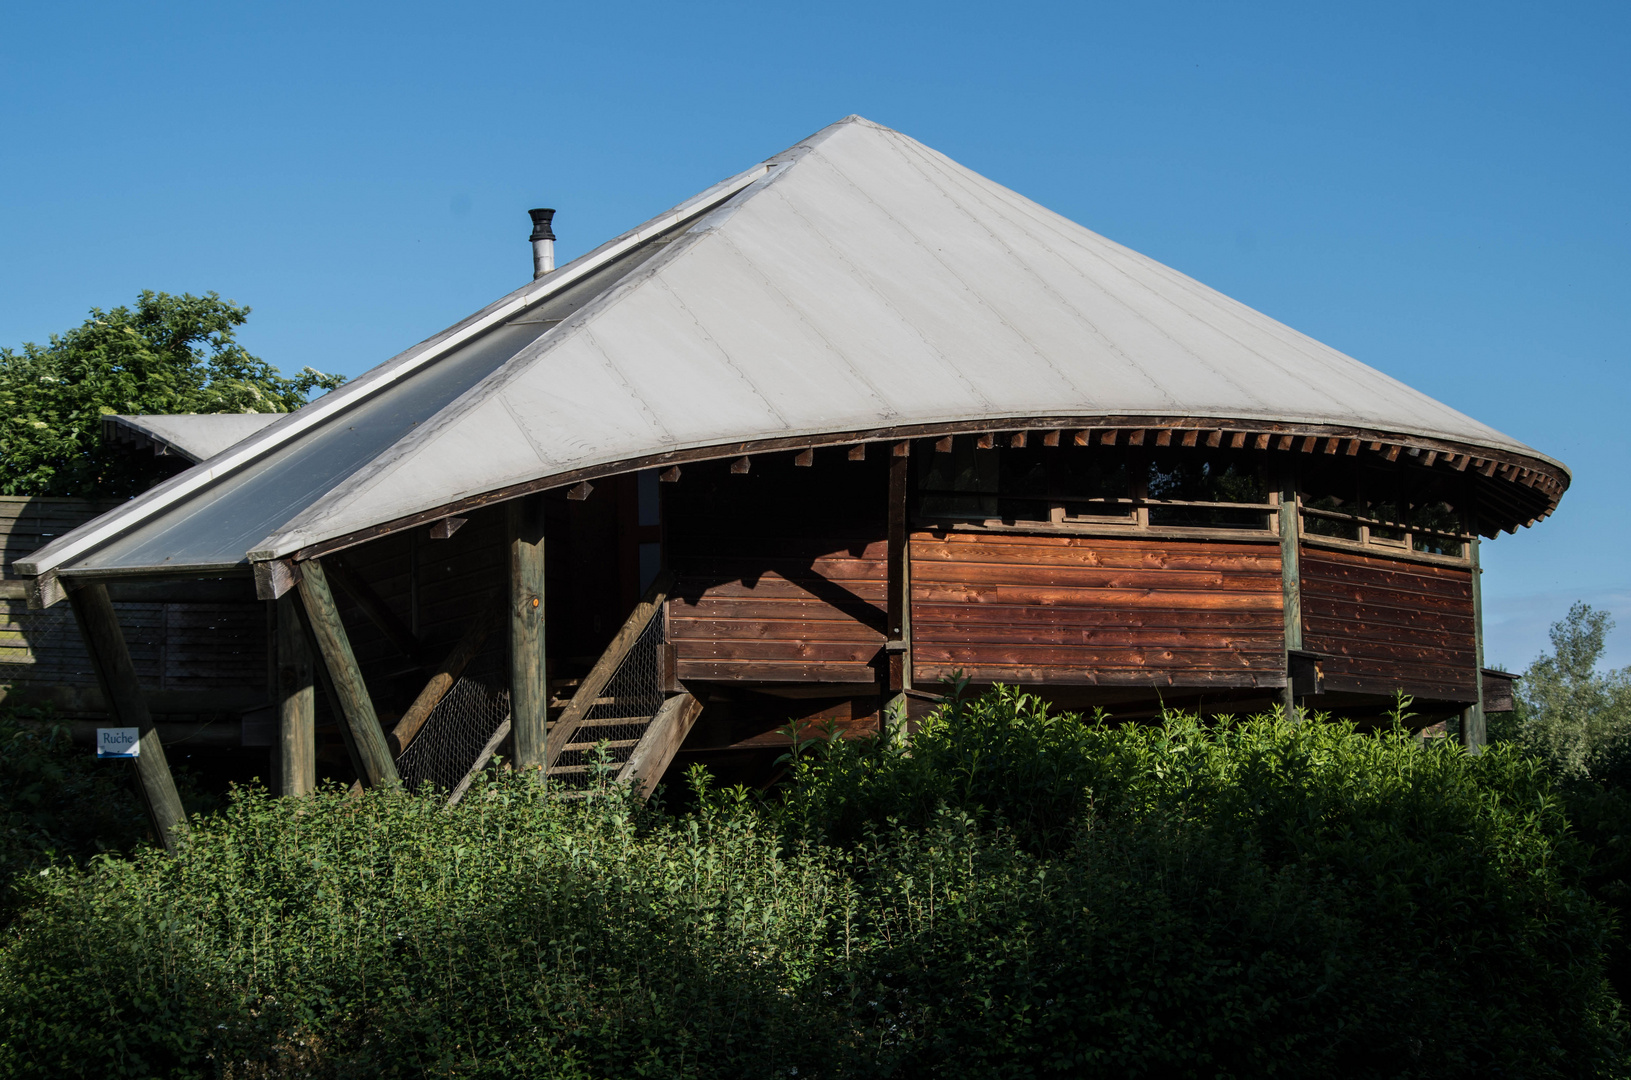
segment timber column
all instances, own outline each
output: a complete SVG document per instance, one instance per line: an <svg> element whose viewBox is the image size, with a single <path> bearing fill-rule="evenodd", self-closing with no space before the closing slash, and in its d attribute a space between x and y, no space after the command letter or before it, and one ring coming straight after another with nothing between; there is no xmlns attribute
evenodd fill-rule
<svg viewBox="0 0 1631 1080"><path fill-rule="evenodd" d="M1484 644L1481 594L1480 539L1476 534L1468 541L1475 636L1475 672L1476 702L1463 711L1460 720L1462 744L1473 753L1480 753L1488 741L1483 690Z"/></svg>
<svg viewBox="0 0 1631 1080"><path fill-rule="evenodd" d="M545 507L541 492L510 501L507 506L510 669L512 730L515 769L544 769L547 765L546 748L548 689L545 649L546 612L545 601Z"/></svg>
<svg viewBox="0 0 1631 1080"><path fill-rule="evenodd" d="M278 795L307 795L316 788L315 738L315 694L313 660L304 626L299 618L297 593L287 592L276 601L276 645L275 692L278 717L277 766Z"/></svg>
<svg viewBox="0 0 1631 1080"><path fill-rule="evenodd" d="M359 779L368 787L398 787L400 779L366 685L352 649L320 559L313 558L302 564L298 587L306 621L326 673L325 686L342 715L344 730L349 733L348 745L359 773Z"/></svg>
<svg viewBox="0 0 1631 1080"><path fill-rule="evenodd" d="M887 631L886 635L887 671L886 701L892 703L911 687L911 652L909 610L909 563L907 506L911 443L904 441L894 445L890 460L888 490L886 575L887 579L886 615Z"/></svg>
<svg viewBox="0 0 1631 1080"><path fill-rule="evenodd" d="M1281 703L1286 717L1295 721L1297 714L1294 689L1290 671L1290 653L1303 649L1303 636L1300 576L1298 497L1294 475L1289 470L1283 474L1278 497L1278 518L1282 563L1282 589L1285 648L1287 652L1286 681Z"/></svg>
<svg viewBox="0 0 1631 1080"><path fill-rule="evenodd" d="M96 583L70 589L67 595L86 643L109 714L119 724L139 728L139 750L136 761L140 789L155 833L168 852L175 853L188 830L188 823L163 748L141 690L123 633L105 585Z"/></svg>

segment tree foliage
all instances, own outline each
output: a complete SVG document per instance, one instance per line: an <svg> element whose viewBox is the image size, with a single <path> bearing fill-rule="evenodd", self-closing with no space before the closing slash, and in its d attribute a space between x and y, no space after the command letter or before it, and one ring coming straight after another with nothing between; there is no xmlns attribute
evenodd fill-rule
<svg viewBox="0 0 1631 1080"><path fill-rule="evenodd" d="M289 412L303 405L312 391L335 389L344 379L307 369L289 379L239 345L234 336L251 311L212 292L201 297L143 291L133 307L94 309L82 325L50 339L49 345L24 344L20 351L0 347L0 495L125 496L141 492L156 476L154 464L103 446L101 417L114 414Z"/></svg>
<svg viewBox="0 0 1631 1080"><path fill-rule="evenodd" d="M1554 651L1531 662L1517 688L1515 711L1506 734L1549 762L1562 776L1570 778L1602 777L1611 772L1624 771L1631 753L1631 668L1597 671L1613 621L1608 613L1579 601L1549 631Z"/></svg>

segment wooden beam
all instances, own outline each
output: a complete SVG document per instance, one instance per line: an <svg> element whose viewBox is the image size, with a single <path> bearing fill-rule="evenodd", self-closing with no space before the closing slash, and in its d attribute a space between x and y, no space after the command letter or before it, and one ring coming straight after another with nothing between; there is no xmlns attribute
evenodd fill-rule
<svg viewBox="0 0 1631 1080"><path fill-rule="evenodd" d="M1247 433L1243 431L1236 431L1231 434L1230 445L1230 449L1242 449L1246 443Z"/></svg>
<svg viewBox="0 0 1631 1080"><path fill-rule="evenodd" d="M298 796L312 793L316 788L315 691L313 660L307 636L298 616L298 595L287 593L276 602L276 675L274 687L278 719L278 738L275 746L277 795Z"/></svg>
<svg viewBox="0 0 1631 1080"><path fill-rule="evenodd" d="M178 850L189 830L187 818L144 696L118 618L105 585L93 582L70 590L67 596L83 637L111 719L118 725L138 728L138 752L135 762L138 785L157 840L172 854Z"/></svg>
<svg viewBox="0 0 1631 1080"><path fill-rule="evenodd" d="M1335 455L1340 447L1341 440L1335 437L1327 438L1324 449L1324 453L1328 455Z"/></svg>
<svg viewBox="0 0 1631 1080"><path fill-rule="evenodd" d="M429 538L437 540L450 539L468 520L462 517L447 517L433 523L429 529Z"/></svg>
<svg viewBox="0 0 1631 1080"><path fill-rule="evenodd" d="M1477 691L1477 701L1461 714L1461 733L1463 745L1473 754L1481 753L1487 742L1487 719L1484 709L1482 670L1484 666L1484 642L1482 609L1480 546L1476 527L1472 530L1475 535L1469 543L1469 553L1475 637L1474 642L1474 674Z"/></svg>
<svg viewBox="0 0 1631 1080"><path fill-rule="evenodd" d="M448 807L456 806L463 798L474 779L487 765L509 737L511 729L511 720L506 718L485 744L465 776L450 794L448 801Z"/></svg>
<svg viewBox="0 0 1631 1080"><path fill-rule="evenodd" d="M986 450L995 449L995 443L994 435L988 432L978 436L975 444L977 449Z"/></svg>
<svg viewBox="0 0 1631 1080"><path fill-rule="evenodd" d="M1207 433L1206 440L1206 446L1210 448L1216 448L1220 446L1223 433L1221 430L1212 430Z"/></svg>
<svg viewBox="0 0 1631 1080"><path fill-rule="evenodd" d="M1171 445L1173 433L1172 429L1162 429L1157 432L1155 443L1156 447L1167 447Z"/></svg>
<svg viewBox="0 0 1631 1080"><path fill-rule="evenodd" d="M1271 433L1261 432L1256 434L1254 441L1254 448L1261 451L1269 448L1271 437Z"/></svg>
<svg viewBox="0 0 1631 1080"><path fill-rule="evenodd" d="M892 448L892 456L897 459L902 458L909 458L911 451L911 444L910 440L904 440L895 443Z"/></svg>
<svg viewBox="0 0 1631 1080"><path fill-rule="evenodd" d="M795 455L794 461L794 465L798 467L813 467L814 461L814 452L813 448L806 448Z"/></svg>
<svg viewBox="0 0 1631 1080"><path fill-rule="evenodd" d="M1402 447L1396 444L1392 444L1387 446L1383 456L1387 461L1391 463L1396 461L1401 451Z"/></svg>
<svg viewBox="0 0 1631 1080"><path fill-rule="evenodd" d="M1091 429L1082 429L1074 432L1072 436L1072 443L1076 446L1086 446L1090 445L1091 439Z"/></svg>
<svg viewBox="0 0 1631 1080"><path fill-rule="evenodd" d="M953 449L954 436L946 436L937 440L934 445L935 452L940 453L951 453Z"/></svg>
<svg viewBox="0 0 1631 1080"><path fill-rule="evenodd" d="M1145 429L1134 429L1128 433L1128 446L1142 446L1144 442L1146 431Z"/></svg>
<svg viewBox="0 0 1631 1080"><path fill-rule="evenodd" d="M1028 433L1025 431L1019 431L1011 434L1009 442L1010 448L1025 448L1027 444L1027 439Z"/></svg>
<svg viewBox="0 0 1631 1080"><path fill-rule="evenodd" d="M1309 435L1311 436L1304 436L1299 450L1303 453L1311 453L1317 445L1318 441L1318 437Z"/></svg>
<svg viewBox="0 0 1631 1080"><path fill-rule="evenodd" d="M252 572L254 577L256 597L261 600L277 600L295 586L298 576L297 565L291 560L269 560L252 563Z"/></svg>
<svg viewBox="0 0 1631 1080"><path fill-rule="evenodd" d="M541 493L507 503L508 574L509 654L512 729L515 743L514 762L516 769L542 768L547 726L548 692L546 645L546 564L545 509ZM456 662L460 671L478 652L487 634L488 614L484 609L476 618L442 673L449 688L458 676L451 665Z"/></svg>
<svg viewBox="0 0 1631 1080"><path fill-rule="evenodd" d="M892 461L888 485L886 555L886 615L887 685L892 693L910 688L909 636L907 624L909 599L907 582L908 536L907 502L908 498L909 459L897 458Z"/></svg>
<svg viewBox="0 0 1631 1080"><path fill-rule="evenodd" d="M1046 447L1058 447L1060 443L1061 432L1057 429L1053 429L1045 432L1043 436L1043 445Z"/></svg>
<svg viewBox="0 0 1631 1080"><path fill-rule="evenodd" d="M1346 456L1356 456L1361 448L1361 441L1358 439L1348 439L1346 447Z"/></svg>
<svg viewBox="0 0 1631 1080"><path fill-rule="evenodd" d="M749 473L751 468L751 457L744 455L732 461L730 467L730 473L738 475L745 475Z"/></svg>
<svg viewBox="0 0 1631 1080"><path fill-rule="evenodd" d="M1191 428L1184 431L1181 440L1182 447L1196 447L1199 436L1199 430Z"/></svg>
<svg viewBox="0 0 1631 1080"><path fill-rule="evenodd" d="M1380 452L1384 445L1378 441L1372 441L1368 443L1368 449L1372 452Z"/></svg>
<svg viewBox="0 0 1631 1080"><path fill-rule="evenodd" d="M1286 717L1291 720L1297 718L1296 703L1290 676L1290 653L1303 649L1299 531L1296 479L1288 466L1282 473L1279 497L1278 521L1281 545L1283 626L1284 646L1287 652L1287 679L1282 702Z"/></svg>
<svg viewBox="0 0 1631 1080"><path fill-rule="evenodd" d="M368 584L365 580L338 557L332 557L325 566L330 581L341 589L399 652L417 665L425 662L422 645L410 630Z"/></svg>
<svg viewBox="0 0 1631 1080"><path fill-rule="evenodd" d="M399 759L437 706L457 681L463 671L478 654L499 622L497 606L491 598L484 598L459 641L438 666L435 672L386 738L394 757ZM525 688L531 678L525 671L519 676L512 670L511 679L512 714L515 708L518 686Z"/></svg>
<svg viewBox="0 0 1631 1080"><path fill-rule="evenodd" d="M1280 451L1287 451L1291 449L1294 441L1294 436L1287 434L1281 434L1278 439L1277 448Z"/></svg>
<svg viewBox="0 0 1631 1080"><path fill-rule="evenodd" d="M546 767L557 761L563 748L568 744L620 664L653 618L661 618L672 584L672 577L667 570L658 573L642 597L589 672L579 684L573 697L548 733L545 754Z"/></svg>
<svg viewBox="0 0 1631 1080"><path fill-rule="evenodd" d="M858 443L849 448L847 459L851 461L863 461L866 456L866 443Z"/></svg>
<svg viewBox="0 0 1631 1080"><path fill-rule="evenodd" d="M662 471L659 475L659 481L665 483L675 483L679 481L682 473L681 466L675 465ZM808 462L801 462L801 464L808 464Z"/></svg>
<svg viewBox="0 0 1631 1080"><path fill-rule="evenodd" d="M1438 456L1438 452L1429 450L1421 460L1421 464L1425 467L1432 467Z"/></svg>
<svg viewBox="0 0 1631 1080"><path fill-rule="evenodd" d="M1100 434L1099 441L1100 445L1112 446L1116 445L1119 434L1118 429L1106 429Z"/></svg>
<svg viewBox="0 0 1631 1080"><path fill-rule="evenodd" d="M338 611L322 560L312 559L304 562L298 588L308 625L356 752L361 771L361 781L368 787L392 787L400 785L400 780L385 737Z"/></svg>
<svg viewBox="0 0 1631 1080"><path fill-rule="evenodd" d="M702 703L689 693L682 693L664 701L617 775L617 782L632 784L641 801L649 799L702 711Z"/></svg>
<svg viewBox="0 0 1631 1080"><path fill-rule="evenodd" d="M574 501L584 501L588 499L593 490L593 486L589 481L585 480L569 489L567 496L568 499Z"/></svg>

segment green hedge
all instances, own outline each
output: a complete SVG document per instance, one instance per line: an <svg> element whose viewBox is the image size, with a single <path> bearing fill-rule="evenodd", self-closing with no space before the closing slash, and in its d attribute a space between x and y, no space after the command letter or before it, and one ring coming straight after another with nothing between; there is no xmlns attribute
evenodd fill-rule
<svg viewBox="0 0 1631 1080"><path fill-rule="evenodd" d="M1502 749L1474 758L1397 733L1362 734L1345 725L1274 721L1115 727L1049 714L1033 699L1002 689L937 715L902 753L882 744L824 744L795 763L792 790L774 803L700 785L696 811L679 817L633 807L616 794L564 803L515 778L486 783L453 812L419 796L325 794L281 803L250 791L196 829L179 858L151 852L49 871L0 952L0 1074L49 1076L981 1077L1000 1076L1621 1076L1624 1026L1602 972L1611 923L1578 886L1587 852L1570 838L1552 782L1531 760Z"/></svg>

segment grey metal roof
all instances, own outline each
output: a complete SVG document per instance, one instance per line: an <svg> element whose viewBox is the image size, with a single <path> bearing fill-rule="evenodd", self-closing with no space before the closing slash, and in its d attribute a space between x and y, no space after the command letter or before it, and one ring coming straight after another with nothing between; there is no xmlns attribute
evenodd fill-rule
<svg viewBox="0 0 1631 1080"><path fill-rule="evenodd" d="M103 417L104 437L117 441L149 446L158 454L180 456L194 463L208 459L279 419L280 413L222 413L214 414L112 415Z"/></svg>
<svg viewBox="0 0 1631 1080"><path fill-rule="evenodd" d="M1555 463L1513 439L1202 284L1059 216L895 131L851 116L516 293L181 477L151 495L41 550L24 573L218 566L271 558L499 489L675 452L845 432L1059 416L1191 417L1348 427L1449 441Z"/></svg>

